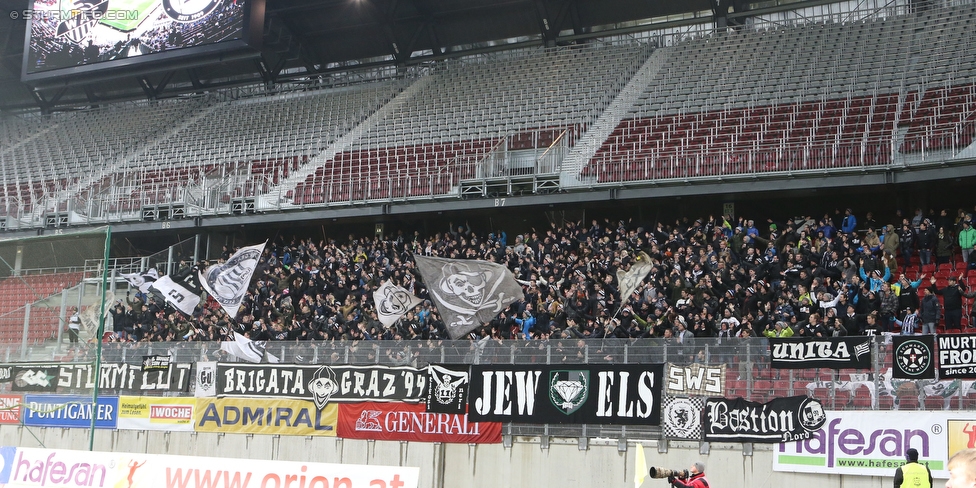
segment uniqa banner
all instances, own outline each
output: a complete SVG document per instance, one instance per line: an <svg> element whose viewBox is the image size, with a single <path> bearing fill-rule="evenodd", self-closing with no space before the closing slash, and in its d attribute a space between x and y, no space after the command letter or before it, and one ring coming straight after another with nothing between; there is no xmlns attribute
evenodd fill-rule
<svg viewBox="0 0 976 488"><path fill-rule="evenodd" d="M218 397L250 397L283 398L313 401L319 410L330 402L348 402L379 401L420 403L426 401L427 370L407 366L332 366L280 364L217 363L214 379L214 390Z"/></svg>
<svg viewBox="0 0 976 488"><path fill-rule="evenodd" d="M660 423L661 396L663 380L663 364L601 365L564 364L559 366L525 365L475 365L471 367L468 400L468 414L471 421L519 422L523 423L626 424L656 425Z"/></svg>
<svg viewBox="0 0 976 488"><path fill-rule="evenodd" d="M710 398L706 400L704 410L704 441L772 443L788 440L806 439L825 422L826 418L822 405L818 400L805 396L777 398L765 403L753 402L742 399Z"/></svg>
<svg viewBox="0 0 976 488"><path fill-rule="evenodd" d="M407 441L480 444L501 442L501 422L470 422L466 414L456 414L427 412L423 404L364 402L365 403L339 404L338 436L344 438Z"/></svg>
<svg viewBox="0 0 976 488"><path fill-rule="evenodd" d="M848 337L814 338L769 338L771 368L788 369L828 368L837 369L871 369L871 338L867 336L852 336Z"/></svg>
<svg viewBox="0 0 976 488"><path fill-rule="evenodd" d="M118 430L194 431L193 423L196 403L195 398L119 396Z"/></svg>
<svg viewBox="0 0 976 488"><path fill-rule="evenodd" d="M326 405L320 409L311 401L283 399L237 398L218 398L214 399L198 398L194 420L194 431L199 432L277 435L324 436L336 436L336 426L338 411L336 404Z"/></svg>
<svg viewBox="0 0 976 488"><path fill-rule="evenodd" d="M888 411L881 415L876 411L827 411L826 423L808 439L802 441L781 443L774 448L773 467L774 471L881 477L890 477L905 461L905 452L912 447L919 451L919 462L928 465L935 478L948 478L945 462L952 454L971 446L976 435L976 411L927 411Z"/></svg>
<svg viewBox="0 0 976 488"><path fill-rule="evenodd" d="M113 429L117 428L118 408L118 397L98 397L97 404L93 404L90 397L64 395L26 395L22 405L23 409L22 416L24 425L44 427L91 428L93 415L95 419L95 428Z"/></svg>
<svg viewBox="0 0 976 488"><path fill-rule="evenodd" d="M58 486L71 487L146 487L155 486L178 487L202 486L221 487L295 487L318 488L332 487L361 488L417 488L419 473L419 467L314 463L271 460L218 458L211 457L144 454L120 452L77 451L62 449L47 449L0 446L0 457L3 463L0 472L0 483L9 488L25 488Z"/></svg>

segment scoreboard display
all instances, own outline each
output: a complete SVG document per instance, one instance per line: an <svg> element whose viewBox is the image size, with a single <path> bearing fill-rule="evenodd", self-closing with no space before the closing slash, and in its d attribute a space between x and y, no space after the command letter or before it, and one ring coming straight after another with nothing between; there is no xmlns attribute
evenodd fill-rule
<svg viewBox="0 0 976 488"><path fill-rule="evenodd" d="M30 23L25 42L23 73L24 81L89 72L105 68L120 67L199 53L218 52L248 46L248 25L252 25L252 0L34 0L29 9L20 14Z"/></svg>

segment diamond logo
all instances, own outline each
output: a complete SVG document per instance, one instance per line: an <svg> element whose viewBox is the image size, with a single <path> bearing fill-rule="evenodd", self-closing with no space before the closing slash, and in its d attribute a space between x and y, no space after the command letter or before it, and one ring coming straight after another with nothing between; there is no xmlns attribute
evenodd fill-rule
<svg viewBox="0 0 976 488"><path fill-rule="evenodd" d="M574 414L585 402L588 397L589 391L589 371L554 371L550 373L549 384L549 397L552 404L566 415Z"/></svg>

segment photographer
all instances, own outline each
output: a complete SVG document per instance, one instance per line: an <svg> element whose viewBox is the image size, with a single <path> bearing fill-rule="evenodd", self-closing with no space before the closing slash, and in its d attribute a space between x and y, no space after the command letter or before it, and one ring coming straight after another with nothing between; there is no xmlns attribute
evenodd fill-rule
<svg viewBox="0 0 976 488"><path fill-rule="evenodd" d="M677 488L708 488L709 484L704 476L704 464L700 461L692 464L688 471L688 477L684 479L676 477L673 475L668 477L668 480L671 485Z"/></svg>

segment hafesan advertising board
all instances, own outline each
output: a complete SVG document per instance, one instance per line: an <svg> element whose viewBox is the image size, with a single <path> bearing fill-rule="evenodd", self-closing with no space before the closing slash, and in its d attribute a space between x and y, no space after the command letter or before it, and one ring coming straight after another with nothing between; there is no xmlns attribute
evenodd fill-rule
<svg viewBox="0 0 976 488"><path fill-rule="evenodd" d="M907 449L913 447L919 450L919 461L929 466L935 478L949 478L945 463L952 454L967 447L976 447L976 412L922 411L827 411L827 422L807 440L777 444L773 456L773 471L870 476L892 476L896 468L904 464Z"/></svg>
<svg viewBox="0 0 976 488"><path fill-rule="evenodd" d="M186 488L195 487L226 487L249 488L299 486L307 488L325 488L339 486L351 488L417 488L420 468L414 467L313 463L248 459L236 459L144 454L12 447L0 447L3 465L0 469L0 483L9 488L48 487L55 486L68 488L85 487L115 488L130 487Z"/></svg>

